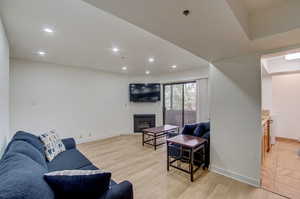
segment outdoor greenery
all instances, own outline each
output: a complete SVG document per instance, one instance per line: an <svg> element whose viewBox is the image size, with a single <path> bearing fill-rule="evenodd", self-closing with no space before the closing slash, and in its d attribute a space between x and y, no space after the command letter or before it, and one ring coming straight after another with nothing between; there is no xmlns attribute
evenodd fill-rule
<svg viewBox="0 0 300 199"><path fill-rule="evenodd" d="M184 109L187 111L196 111L196 83L188 83L186 84L181 84L167 85L165 88L165 101L166 109L169 110L181 110L182 108L183 94L182 96L183 88L184 86Z"/></svg>
<svg viewBox="0 0 300 199"><path fill-rule="evenodd" d="M182 124L182 115L183 107L182 109L183 97L184 97L184 124L197 122L196 121L196 83L188 83L184 84L177 84L169 85L165 86L165 106L166 110L165 115L165 121L167 124L171 124L181 126ZM184 91L184 95L183 94Z"/></svg>

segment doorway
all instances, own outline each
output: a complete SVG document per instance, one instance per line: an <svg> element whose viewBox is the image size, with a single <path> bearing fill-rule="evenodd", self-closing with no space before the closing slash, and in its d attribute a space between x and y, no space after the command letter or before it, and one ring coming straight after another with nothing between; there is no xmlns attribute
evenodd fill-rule
<svg viewBox="0 0 300 199"><path fill-rule="evenodd" d="M163 85L163 124L167 124L174 125L182 127L186 124L195 123L197 120L197 85L196 81L189 81L191 82L169 83Z"/></svg>
<svg viewBox="0 0 300 199"><path fill-rule="evenodd" d="M297 92L300 88L300 49L293 50L262 56L262 124L263 128L262 137L262 147L261 184L262 188L289 198L299 198L300 194L299 188L300 186L300 125L299 121L300 113L300 109L299 92Z"/></svg>

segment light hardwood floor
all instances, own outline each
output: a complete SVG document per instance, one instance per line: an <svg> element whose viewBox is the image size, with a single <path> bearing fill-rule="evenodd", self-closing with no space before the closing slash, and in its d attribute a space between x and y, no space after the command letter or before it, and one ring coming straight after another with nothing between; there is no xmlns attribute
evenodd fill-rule
<svg viewBox="0 0 300 199"><path fill-rule="evenodd" d="M262 169L262 186L268 190L287 196L294 199L300 199L300 158L297 154L300 149L300 143L293 141L282 140L276 142L276 144L272 147L270 152L266 154L266 157Z"/></svg>
<svg viewBox="0 0 300 199"><path fill-rule="evenodd" d="M156 151L149 147L142 147L141 140L141 136L137 135L130 135L126 136L120 136L99 141L81 144L77 147L83 153L97 166L107 171L111 171L113 179L118 182L125 180L132 181L134 188L134 199L192 199L241 199L284 199L282 197L262 189L256 188L250 186L211 172L199 170L194 182L189 182L189 175L171 168L169 173L166 169L166 148L164 144Z"/></svg>

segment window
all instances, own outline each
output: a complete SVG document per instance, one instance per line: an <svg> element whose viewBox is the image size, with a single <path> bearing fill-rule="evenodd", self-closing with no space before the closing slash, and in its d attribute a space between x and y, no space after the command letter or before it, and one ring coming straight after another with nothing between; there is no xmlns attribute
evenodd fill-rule
<svg viewBox="0 0 300 199"><path fill-rule="evenodd" d="M163 103L164 101L163 110L163 116L164 124L168 124L172 125L183 126L183 125L196 122L196 112L197 114L196 105L196 82L183 82L185 83L180 83L164 84L163 89Z"/></svg>

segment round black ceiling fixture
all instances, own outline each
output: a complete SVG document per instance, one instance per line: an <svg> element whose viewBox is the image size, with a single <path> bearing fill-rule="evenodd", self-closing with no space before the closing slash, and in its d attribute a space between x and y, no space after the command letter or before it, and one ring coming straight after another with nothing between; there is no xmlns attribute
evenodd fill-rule
<svg viewBox="0 0 300 199"><path fill-rule="evenodd" d="M183 13L183 15L188 16L190 14L190 10L185 10L181 13Z"/></svg>

